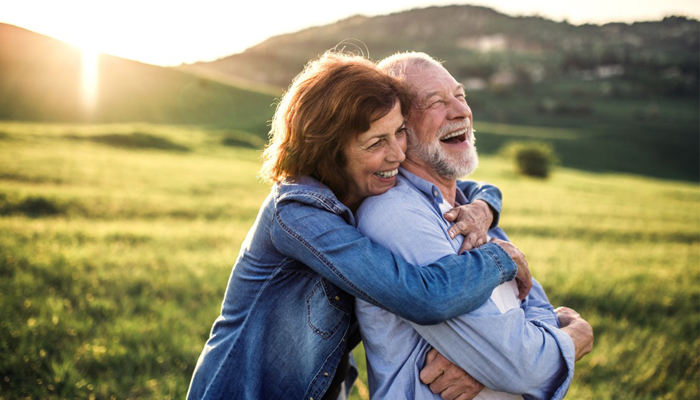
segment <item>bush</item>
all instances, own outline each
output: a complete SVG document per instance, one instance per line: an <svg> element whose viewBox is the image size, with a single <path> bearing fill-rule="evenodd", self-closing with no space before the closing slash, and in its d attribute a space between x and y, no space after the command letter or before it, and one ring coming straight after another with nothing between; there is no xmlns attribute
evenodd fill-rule
<svg viewBox="0 0 700 400"><path fill-rule="evenodd" d="M542 178L547 178L553 165L558 163L558 159L554 153L550 144L542 142L512 142L505 147L503 153L509 158L513 159L518 173L523 175Z"/></svg>

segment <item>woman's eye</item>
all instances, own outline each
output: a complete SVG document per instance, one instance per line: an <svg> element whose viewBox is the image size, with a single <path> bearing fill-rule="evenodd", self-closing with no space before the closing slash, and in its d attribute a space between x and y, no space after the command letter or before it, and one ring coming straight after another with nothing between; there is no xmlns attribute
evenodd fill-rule
<svg viewBox="0 0 700 400"><path fill-rule="evenodd" d="M379 146L382 142L382 140L379 140L373 143L368 146L368 149L375 149L379 147Z"/></svg>
<svg viewBox="0 0 700 400"><path fill-rule="evenodd" d="M396 136L402 136L406 135L407 131L407 129L404 125L404 127L399 128L396 133Z"/></svg>

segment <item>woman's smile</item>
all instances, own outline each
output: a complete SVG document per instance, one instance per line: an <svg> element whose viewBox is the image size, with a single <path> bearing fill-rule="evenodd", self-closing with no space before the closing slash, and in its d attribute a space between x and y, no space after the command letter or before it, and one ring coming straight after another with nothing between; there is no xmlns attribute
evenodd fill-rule
<svg viewBox="0 0 700 400"><path fill-rule="evenodd" d="M405 159L406 139L406 131L404 117L401 112L400 104L398 100L390 112L372 123L369 130L360 134L348 145L344 151L347 162L344 170L347 175L349 182L348 196L344 203L354 210L367 197L381 194L395 186L399 165Z"/></svg>

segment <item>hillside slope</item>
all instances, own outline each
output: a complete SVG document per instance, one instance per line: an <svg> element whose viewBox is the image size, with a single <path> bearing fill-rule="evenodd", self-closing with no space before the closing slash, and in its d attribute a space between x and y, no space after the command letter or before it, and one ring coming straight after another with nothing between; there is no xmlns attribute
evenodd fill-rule
<svg viewBox="0 0 700 400"><path fill-rule="evenodd" d="M444 65L467 89L469 103L474 113L480 153L493 154L512 140L545 140L553 145L564 166L598 172L624 172L665 178L698 181L700 177L700 135L700 113L698 77L700 73L700 22L682 17L668 17L661 21L578 26L537 17L513 17L482 7L461 5L418 9L376 17L355 16L338 22L272 38L241 53L210 62L181 66L184 71L217 74L286 88L307 61L334 47L364 54L376 60L399 51L423 51L444 61ZM517 132L532 132L524 137ZM533 129L520 129L516 126L525 126Z"/></svg>
<svg viewBox="0 0 700 400"><path fill-rule="evenodd" d="M86 109L82 93L82 53L79 49L59 41L12 25L0 24L0 119L9 120L65 122L140 122L212 125L250 131L265 137L267 123L273 112L271 95L229 85L168 68L154 66L103 54L98 55L97 86L96 102L92 111Z"/></svg>
<svg viewBox="0 0 700 400"><path fill-rule="evenodd" d="M508 72L517 80L526 81L552 80L568 74L599 73L598 68L604 66L619 66L601 74L620 74L638 83L656 78L648 75L649 69L665 73L665 90L677 94L697 94L698 49L700 26L698 21L675 16L662 21L575 26L564 22L559 23L539 17L512 17L484 7L465 5L455 5L411 10L377 17L356 16L328 25L310 28L294 33L271 38L243 52L211 62L204 62L183 66L187 69L209 69L260 82L286 87L307 61L325 51L335 47L362 51L374 59L379 59L398 51L424 51L446 62L457 79L494 78L494 74Z"/></svg>

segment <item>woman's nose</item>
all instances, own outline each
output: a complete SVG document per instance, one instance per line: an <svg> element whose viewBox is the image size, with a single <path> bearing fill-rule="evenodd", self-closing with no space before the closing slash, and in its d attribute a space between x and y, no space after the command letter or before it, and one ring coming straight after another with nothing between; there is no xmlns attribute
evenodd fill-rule
<svg viewBox="0 0 700 400"><path fill-rule="evenodd" d="M404 150L405 146L402 146L402 140L405 141L405 137L401 139L395 138L392 140L389 153L387 155L387 161L402 163L405 159L405 154Z"/></svg>

